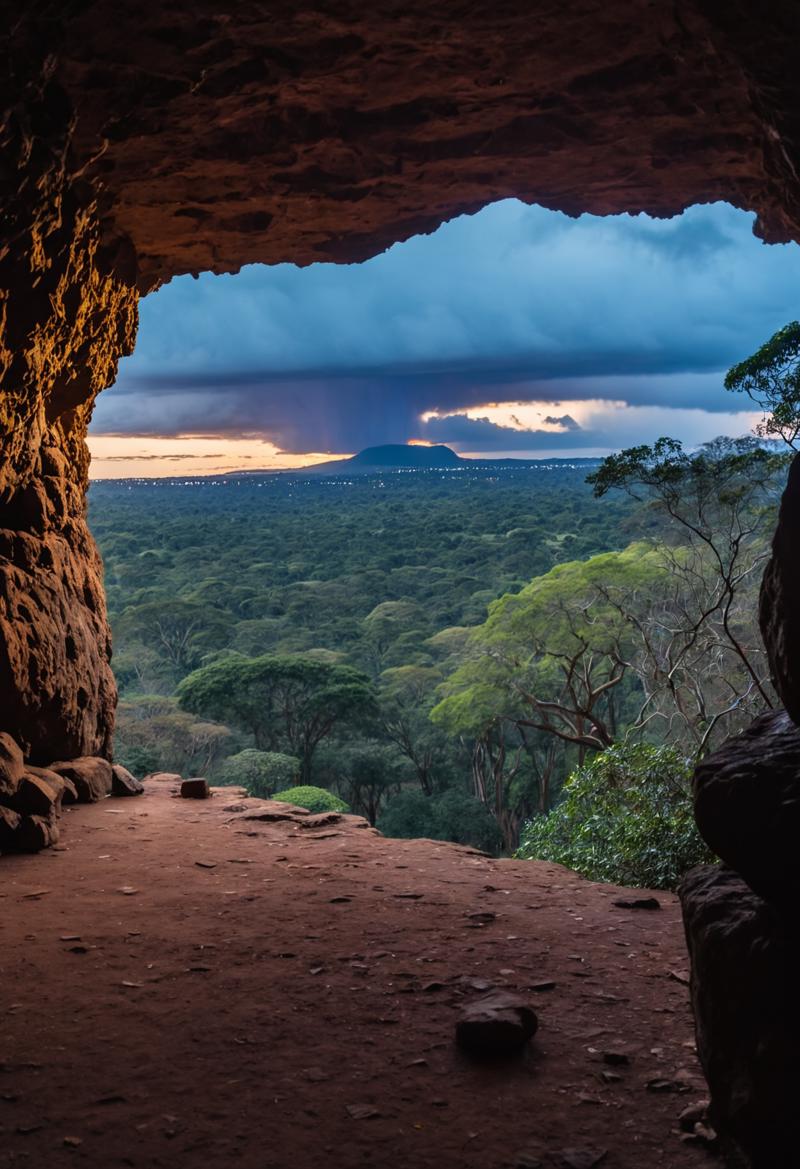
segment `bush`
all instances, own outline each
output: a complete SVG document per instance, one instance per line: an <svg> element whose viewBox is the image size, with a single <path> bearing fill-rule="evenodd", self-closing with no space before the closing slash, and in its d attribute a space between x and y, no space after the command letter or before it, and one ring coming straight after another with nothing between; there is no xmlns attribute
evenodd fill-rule
<svg viewBox="0 0 800 1169"><path fill-rule="evenodd" d="M674 888L688 868L714 859L699 835L694 821L690 796L691 764L673 748L643 744L613 746L573 772L564 786L562 802L547 815L536 819L525 826L517 858L550 860L564 865L591 879L636 887Z"/></svg>
<svg viewBox="0 0 800 1169"><path fill-rule="evenodd" d="M391 799L378 820L378 828L385 836L405 838L423 837L468 845L496 854L502 847L502 837L495 820L483 804L468 793L457 789L448 789L440 794L428 797L419 790L406 790Z"/></svg>
<svg viewBox="0 0 800 1169"><path fill-rule="evenodd" d="M343 812L349 812L347 804L332 793L320 788L312 786L297 786L277 793L270 798L286 802L306 809L310 812L315 813L330 811Z"/></svg>
<svg viewBox="0 0 800 1169"><path fill-rule="evenodd" d="M225 785L240 785L245 787L252 796L260 798L272 798L272 794L276 789L292 783L298 779L300 767L299 760L293 756L274 752L267 752L248 747L224 760L215 778L216 782Z"/></svg>

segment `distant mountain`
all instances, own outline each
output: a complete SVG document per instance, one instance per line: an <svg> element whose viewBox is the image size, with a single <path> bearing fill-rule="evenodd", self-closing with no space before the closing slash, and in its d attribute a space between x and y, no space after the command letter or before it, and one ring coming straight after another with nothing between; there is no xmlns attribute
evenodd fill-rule
<svg viewBox="0 0 800 1169"><path fill-rule="evenodd" d="M427 470L460 466L471 461L460 458L451 448L444 445L427 446L402 444L386 444L366 448L349 458L309 466L296 473L338 475L367 474L393 470Z"/></svg>
<svg viewBox="0 0 800 1169"><path fill-rule="evenodd" d="M460 456L446 445L386 444L366 448L352 457L305 467L300 470L282 473L305 476L318 474L333 475L373 474L393 470L431 470L452 468L492 470L511 470L524 467L598 465L600 460L596 458L566 458L562 457L530 459L520 458L473 458Z"/></svg>
<svg viewBox="0 0 800 1169"><path fill-rule="evenodd" d="M437 468L455 466L465 461L446 445L431 445L385 444L364 449L349 459L341 461L335 465L352 469L368 468Z"/></svg>
<svg viewBox="0 0 800 1169"><path fill-rule="evenodd" d="M562 457L529 459L521 458L474 458L460 456L446 445L386 444L366 448L350 457L294 469L277 471L259 470L244 470L225 472L222 478L243 478L266 475L275 475L307 478L316 475L335 476L368 475L391 471L414 470L435 470L452 468L471 469L485 472L529 468L582 465L587 467L599 465L600 460L596 458L566 458Z"/></svg>

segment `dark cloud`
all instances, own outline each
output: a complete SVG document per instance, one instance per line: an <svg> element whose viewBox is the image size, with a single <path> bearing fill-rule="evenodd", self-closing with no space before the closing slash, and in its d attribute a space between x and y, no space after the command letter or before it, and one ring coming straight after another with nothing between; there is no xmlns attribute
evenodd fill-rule
<svg viewBox="0 0 800 1169"><path fill-rule="evenodd" d="M575 219L508 200L396 247L362 265L250 266L234 277L179 278L143 302L137 352L122 364L118 385L98 399L94 433L165 434L189 433L260 434L289 451L345 450L418 436L420 413L434 410L441 414L490 402L536 401L551 404L553 418L568 404L593 399L726 413L749 405L723 391L721 374L795 314L800 254L795 246L767 247L752 237L752 216L722 204L693 208L670 221L628 216Z"/></svg>
<svg viewBox="0 0 800 1169"><path fill-rule="evenodd" d="M192 453L154 454L143 453L133 456L129 454L121 455L103 455L103 462L118 462L129 463L134 456L138 461L166 461L224 458L222 451L214 454ZM252 458L248 455L239 455L238 458Z"/></svg>
<svg viewBox="0 0 800 1169"><path fill-rule="evenodd" d="M545 416L543 420L545 424L561 426L568 430L575 430L580 429L579 424L568 413L560 416Z"/></svg>

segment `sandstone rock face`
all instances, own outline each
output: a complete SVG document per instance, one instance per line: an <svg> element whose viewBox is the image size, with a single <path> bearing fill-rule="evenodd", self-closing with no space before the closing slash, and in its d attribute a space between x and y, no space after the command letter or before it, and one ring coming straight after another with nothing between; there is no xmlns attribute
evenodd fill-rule
<svg viewBox="0 0 800 1169"><path fill-rule="evenodd" d="M794 456L780 508L778 525L773 540L772 555L762 578L759 613L762 634L768 655L775 687L786 709L794 722L800 724L800 554L800 457Z"/></svg>
<svg viewBox="0 0 800 1169"><path fill-rule="evenodd" d="M108 751L113 723L114 685L108 662L109 641L99 559L84 519L88 457L84 437L96 393L114 379L118 356L133 345L137 298L102 247L96 197L69 172L67 156L74 123L74 109L20 30L13 103L6 108L1 134L4 165L0 188L7 234L0 249L0 378L0 693L3 697L0 727L12 733L32 762L43 762L59 753L68 756Z"/></svg>
<svg viewBox="0 0 800 1169"><path fill-rule="evenodd" d="M22 818L19 813L8 807L0 804L0 854L14 850L15 840Z"/></svg>
<svg viewBox="0 0 800 1169"><path fill-rule="evenodd" d="M246 262L358 260L459 213L509 195L572 212L646 210L668 215L691 203L724 198L757 209L769 238L792 236L800 221L796 175L794 109L780 104L796 97L797 79L792 49L799 13L790 0L772 5L768 15L739 0L723 5L704 0L655 7L646 0L506 3L439 7L415 0L403 5L342 0L333 7L311 3L221 8L208 0L147 7L129 0L86 0L76 17L51 35L56 77L79 111L74 150L91 180L103 185L104 231L135 245L141 289L182 270L228 270Z"/></svg>
<svg viewBox="0 0 800 1169"><path fill-rule="evenodd" d="M796 905L800 889L800 880L794 860L800 838L800 730L783 710L759 716L745 732L729 740L697 766L694 778L696 820L701 833L713 852L744 877L750 887L768 900Z"/></svg>
<svg viewBox="0 0 800 1169"><path fill-rule="evenodd" d="M0 802L14 797L25 769L22 751L10 734L0 732Z"/></svg>
<svg viewBox="0 0 800 1169"><path fill-rule="evenodd" d="M711 1090L710 1120L722 1139L729 1164L737 1169L785 1169L797 1163L797 1101L800 1090L800 1066L797 1055L800 1038L800 1002L796 992L800 954L800 927L796 912L784 915L753 892L738 875L726 868L707 867L694 870L684 881L680 893L692 966L692 995L697 1025L698 1050Z"/></svg>
<svg viewBox="0 0 800 1169"><path fill-rule="evenodd" d="M57 818L54 812L47 817L38 815L23 816L14 836L14 851L35 853L53 845L59 841L60 830Z"/></svg>

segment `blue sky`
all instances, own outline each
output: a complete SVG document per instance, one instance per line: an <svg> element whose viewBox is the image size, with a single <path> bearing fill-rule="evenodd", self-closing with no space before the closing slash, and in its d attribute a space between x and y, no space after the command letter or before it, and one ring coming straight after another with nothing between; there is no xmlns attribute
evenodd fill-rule
<svg viewBox="0 0 800 1169"><path fill-rule="evenodd" d="M447 443L464 453L531 455L601 453L666 433L692 444L722 433L745 433L754 421L748 402L722 389L723 372L799 313L800 249L794 245L766 247L752 235L752 215L723 204L693 207L677 218L566 216L509 199L399 245L361 265L248 266L235 276L181 277L143 300L137 352L122 363L117 385L100 396L91 430L96 451L113 436L166 455L188 436L220 451L245 439L251 460L264 453L353 452L369 444L420 439ZM210 471L217 452L207 449Z"/></svg>

